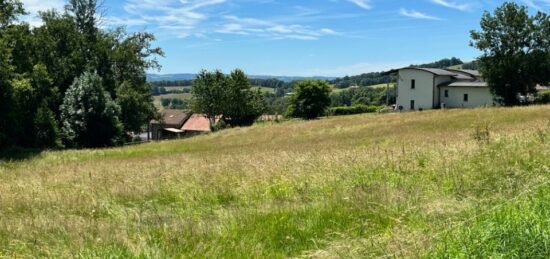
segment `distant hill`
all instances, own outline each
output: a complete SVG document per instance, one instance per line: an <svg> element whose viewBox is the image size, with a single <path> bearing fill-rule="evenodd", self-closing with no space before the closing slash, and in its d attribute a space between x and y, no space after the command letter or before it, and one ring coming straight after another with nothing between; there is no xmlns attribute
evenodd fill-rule
<svg viewBox="0 0 550 259"><path fill-rule="evenodd" d="M343 89L352 86L368 86L384 84L391 82L391 76L385 75L381 72L373 72L354 76L347 76L328 81L332 84L337 88ZM439 60L431 63L421 64L416 65L412 64L408 67L436 68L446 68L454 66L459 68L465 64L459 58L453 57Z"/></svg>
<svg viewBox="0 0 550 259"><path fill-rule="evenodd" d="M187 80L192 80L196 78L196 74L184 73L180 74L147 74L147 79L149 82L160 81L164 81ZM335 79L335 77L326 77L320 76L308 77L286 76L281 76L259 75L250 75L249 78L252 79L277 79L286 82L291 82L297 80L309 80L307 79L316 80L326 80L326 81Z"/></svg>

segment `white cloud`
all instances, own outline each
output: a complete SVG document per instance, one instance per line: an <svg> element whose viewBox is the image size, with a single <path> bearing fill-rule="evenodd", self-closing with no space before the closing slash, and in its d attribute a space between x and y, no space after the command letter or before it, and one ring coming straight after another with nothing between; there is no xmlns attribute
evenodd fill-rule
<svg viewBox="0 0 550 259"><path fill-rule="evenodd" d="M196 27L201 21L205 21L209 18L208 14L203 9L225 3L227 0L127 0L124 9L128 15L127 17L119 17L108 19L112 25L128 25L132 26L143 25L151 25L158 29L163 33L181 38L194 34ZM129 24L124 22L129 20Z"/></svg>
<svg viewBox="0 0 550 259"><path fill-rule="evenodd" d="M349 2L353 3L362 8L368 10L372 9L371 1L369 0L346 0Z"/></svg>
<svg viewBox="0 0 550 259"><path fill-rule="evenodd" d="M400 11L400 15L407 17L418 19L435 20L440 20L442 19L434 16L432 16L428 15L424 13L413 10L407 10L402 8Z"/></svg>
<svg viewBox="0 0 550 259"><path fill-rule="evenodd" d="M460 4L455 2L451 2L447 0L431 0L431 2L449 8L456 9L462 11L467 11L471 9L471 6L467 4Z"/></svg>
<svg viewBox="0 0 550 259"><path fill-rule="evenodd" d="M278 39L316 40L323 36L339 34L337 32L329 28L315 29L310 28L310 27L297 24L292 24L288 25L267 20L262 20L254 18L243 18L235 16L223 16L227 23L217 30L216 32L225 34L248 35L265 38Z"/></svg>
<svg viewBox="0 0 550 259"><path fill-rule="evenodd" d="M30 14L22 18L22 20L29 23L32 26L38 26L42 23L40 18L38 16L39 11L44 11L54 9L62 10L64 8L65 2L64 0L22 0L25 10Z"/></svg>

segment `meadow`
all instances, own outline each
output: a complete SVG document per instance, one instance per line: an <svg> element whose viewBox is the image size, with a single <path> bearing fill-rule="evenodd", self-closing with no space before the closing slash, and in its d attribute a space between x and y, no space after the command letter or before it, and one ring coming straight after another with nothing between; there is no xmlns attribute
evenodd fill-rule
<svg viewBox="0 0 550 259"><path fill-rule="evenodd" d="M398 114L371 114L328 118L312 121L291 121L227 130L194 138L109 149L41 152L25 159L0 162L0 257L58 257L251 258L278 258L295 257L320 258L453 257L543 257L550 253L549 213L550 179L550 106L429 111Z"/></svg>

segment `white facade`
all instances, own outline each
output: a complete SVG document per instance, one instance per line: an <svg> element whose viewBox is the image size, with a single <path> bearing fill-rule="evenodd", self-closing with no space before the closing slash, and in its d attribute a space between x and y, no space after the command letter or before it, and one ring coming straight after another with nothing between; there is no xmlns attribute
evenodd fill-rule
<svg viewBox="0 0 550 259"><path fill-rule="evenodd" d="M476 71L467 72L463 71L436 69L410 68L405 68L397 71L398 77L398 85L397 108L403 111L420 110L425 110L443 107L454 108L488 106L494 105L493 97L486 83L482 81L479 75Z"/></svg>
<svg viewBox="0 0 550 259"><path fill-rule="evenodd" d="M494 106L493 96L490 91L489 87L441 87L440 94L441 103L446 107L455 108L467 108L489 106ZM447 90L447 97L445 97L445 93Z"/></svg>

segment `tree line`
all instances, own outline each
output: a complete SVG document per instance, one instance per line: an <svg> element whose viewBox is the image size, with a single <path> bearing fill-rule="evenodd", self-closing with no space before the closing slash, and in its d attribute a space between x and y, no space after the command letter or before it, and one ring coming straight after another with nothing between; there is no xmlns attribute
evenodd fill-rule
<svg viewBox="0 0 550 259"><path fill-rule="evenodd" d="M26 13L20 0L0 0L0 75L0 148L15 146L31 148L52 148L67 147L76 148L109 146L119 144L128 139L130 132L141 132L144 125L157 116L152 100L151 87L146 81L145 71L160 67L155 57L163 56L162 49L151 46L156 38L151 34L144 32L129 33L122 27L106 30L100 28L101 12L97 0L69 0L64 10L50 10L39 13L43 25L33 27L18 19Z"/></svg>

